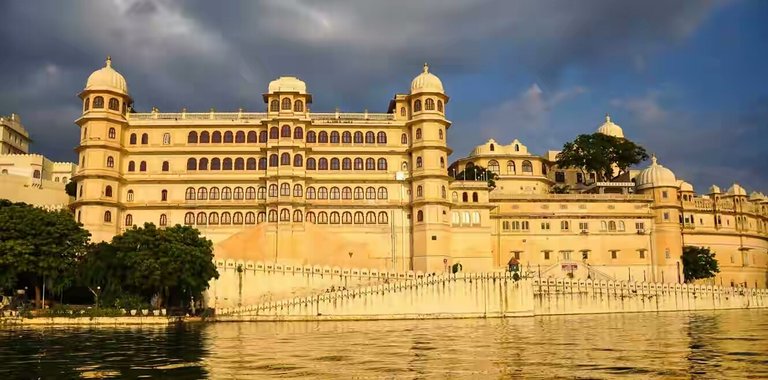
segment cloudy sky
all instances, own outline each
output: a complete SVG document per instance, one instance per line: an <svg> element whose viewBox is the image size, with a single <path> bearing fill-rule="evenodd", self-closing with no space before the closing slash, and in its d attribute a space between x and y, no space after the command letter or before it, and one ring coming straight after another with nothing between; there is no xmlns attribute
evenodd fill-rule
<svg viewBox="0 0 768 380"><path fill-rule="evenodd" d="M103 66L105 55L112 55L115 68L125 76L139 112L158 106L162 111L194 110L265 110L261 97L269 81L280 75L295 75L305 80L314 96L313 111L359 111L384 112L394 93L404 93L424 62L441 78L451 99L446 111L453 124L448 137L456 159L491 137L504 144L517 138L541 155L580 134L593 132L608 113L623 127L625 135L658 155L660 162L703 191L712 183L728 187L734 180L751 190L768 190L768 1L651 0L637 1L593 0L490 0L316 1L302 0L228 1L96 0L88 1L0 1L0 114L19 113L34 139L33 150L56 160L73 160L78 131L73 123L81 108L77 96L90 72Z"/></svg>

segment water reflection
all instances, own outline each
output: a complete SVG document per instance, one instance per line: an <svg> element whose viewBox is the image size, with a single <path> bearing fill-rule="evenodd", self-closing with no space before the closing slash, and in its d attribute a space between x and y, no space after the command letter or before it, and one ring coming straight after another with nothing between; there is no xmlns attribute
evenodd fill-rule
<svg viewBox="0 0 768 380"><path fill-rule="evenodd" d="M288 323L236 323L189 326L180 328L100 329L22 329L0 330L0 378L136 377L144 376L178 378L264 378L287 377L338 378L362 377L371 378L495 378L568 377L601 378L624 377L660 378L695 377L711 378L768 377L768 311L749 310L716 312L572 316L497 320L464 320Z"/></svg>

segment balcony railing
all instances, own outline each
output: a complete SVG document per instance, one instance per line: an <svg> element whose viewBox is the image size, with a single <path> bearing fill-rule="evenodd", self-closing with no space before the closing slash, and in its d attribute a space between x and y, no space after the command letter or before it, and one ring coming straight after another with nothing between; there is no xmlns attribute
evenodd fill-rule
<svg viewBox="0 0 768 380"><path fill-rule="evenodd" d="M249 120L260 120L268 117L268 113L260 112L210 112L194 113L186 112L170 113L150 112L148 113L128 113L128 119L133 120L213 120L226 121ZM331 113L310 113L309 116L312 120L333 122L344 121L389 121L394 120L394 114L386 113L349 113L333 112Z"/></svg>

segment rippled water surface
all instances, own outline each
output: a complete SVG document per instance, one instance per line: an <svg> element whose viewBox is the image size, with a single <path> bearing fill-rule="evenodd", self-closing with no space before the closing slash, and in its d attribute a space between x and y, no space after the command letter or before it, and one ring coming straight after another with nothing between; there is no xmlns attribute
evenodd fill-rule
<svg viewBox="0 0 768 380"><path fill-rule="evenodd" d="M628 377L643 378L768 378L768 309L691 313L598 315L479 320L347 322L231 323L189 325L180 327L96 328L0 328L0 379L27 378L63 379L68 378L216 378L233 379L290 377L333 378L538 378L564 377L601 378Z"/></svg>

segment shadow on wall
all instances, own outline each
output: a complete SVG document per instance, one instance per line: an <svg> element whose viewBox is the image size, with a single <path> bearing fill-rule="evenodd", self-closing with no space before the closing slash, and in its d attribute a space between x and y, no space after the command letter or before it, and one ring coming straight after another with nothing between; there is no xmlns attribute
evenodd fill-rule
<svg viewBox="0 0 768 380"><path fill-rule="evenodd" d="M306 223L302 229L291 229L290 224L284 227L286 231L276 231L275 224L264 223L240 231L215 245L214 252L216 259L250 260L256 262L279 262L283 264L352 267L385 267L391 256L391 244L388 226L365 226L369 231L360 231L358 225L355 232L345 232L342 226L331 226Z"/></svg>

